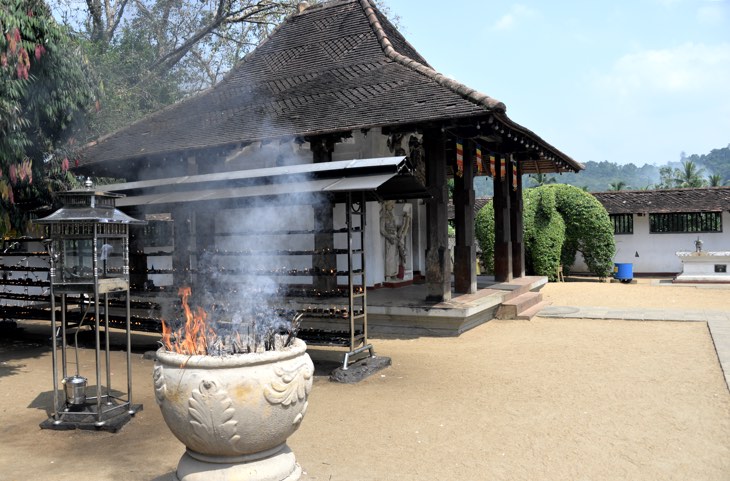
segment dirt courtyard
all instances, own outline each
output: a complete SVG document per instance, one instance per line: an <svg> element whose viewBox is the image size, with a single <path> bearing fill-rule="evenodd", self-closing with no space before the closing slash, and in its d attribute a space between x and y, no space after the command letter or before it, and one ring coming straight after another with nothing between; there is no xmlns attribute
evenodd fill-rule
<svg viewBox="0 0 730 481"><path fill-rule="evenodd" d="M302 479L335 481L400 480L730 480L730 396L705 322L666 322L536 318L531 321L492 321L455 338L373 338L376 354L392 357L392 366L356 385L330 383L325 375L342 353L310 348L319 371L301 428L288 441L305 473ZM22 326L40 336L0 337L0 481L43 480L169 480L184 449L165 426L152 394L152 362L141 354L155 347L155 336L134 334L134 402L145 406L119 433L40 430L50 408L51 370L50 350L41 334L50 335L50 326L42 323ZM636 284L585 282L550 283L541 291L553 305L729 310L730 289L658 286L642 279ZM81 351L81 365L92 369L93 350ZM113 352L114 363L124 366L122 352Z"/></svg>

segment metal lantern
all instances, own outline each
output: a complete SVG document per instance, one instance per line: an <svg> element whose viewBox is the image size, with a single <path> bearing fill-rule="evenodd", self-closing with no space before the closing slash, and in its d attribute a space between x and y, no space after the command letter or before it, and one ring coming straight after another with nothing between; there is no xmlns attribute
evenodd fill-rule
<svg viewBox="0 0 730 481"><path fill-rule="evenodd" d="M142 407L132 404L130 314L129 268L129 225L146 223L125 214L115 208L115 199L123 196L95 190L88 179L85 190L75 190L59 194L64 206L52 214L35 222L48 225L49 238L45 242L51 259L50 274L52 337L53 388L54 398L53 416L41 427L61 428L93 426L97 428L106 427L114 430ZM109 295L125 295L127 374L126 396L117 389L112 394L111 381L109 329ZM87 395L87 379L79 372L78 349L78 333L84 326L91 326L95 334L95 347L96 395ZM75 374L69 372L67 335L73 329L75 333ZM60 337L57 324L56 295L60 295ZM100 330L104 330L104 347L105 361L102 368L101 354L102 346ZM59 372L65 395L61 398L59 391ZM58 336L61 340L60 363L58 357ZM102 385L103 372L106 384Z"/></svg>

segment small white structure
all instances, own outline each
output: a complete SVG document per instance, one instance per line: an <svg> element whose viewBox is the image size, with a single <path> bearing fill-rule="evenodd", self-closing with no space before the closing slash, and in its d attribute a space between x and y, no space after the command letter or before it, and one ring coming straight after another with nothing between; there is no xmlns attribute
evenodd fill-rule
<svg viewBox="0 0 730 481"><path fill-rule="evenodd" d="M714 252L697 251L693 252L677 252L676 254L682 262L682 272L673 281L677 283L688 282L730 283L730 271L728 271L728 265L730 265L730 251L724 252Z"/></svg>

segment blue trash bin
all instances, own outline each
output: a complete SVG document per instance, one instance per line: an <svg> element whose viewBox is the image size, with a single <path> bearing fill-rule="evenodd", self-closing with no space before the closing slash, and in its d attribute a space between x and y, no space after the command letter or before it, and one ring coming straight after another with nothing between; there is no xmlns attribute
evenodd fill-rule
<svg viewBox="0 0 730 481"><path fill-rule="evenodd" d="M614 278L624 283L628 283L632 281L633 277L633 267L632 263L614 263Z"/></svg>

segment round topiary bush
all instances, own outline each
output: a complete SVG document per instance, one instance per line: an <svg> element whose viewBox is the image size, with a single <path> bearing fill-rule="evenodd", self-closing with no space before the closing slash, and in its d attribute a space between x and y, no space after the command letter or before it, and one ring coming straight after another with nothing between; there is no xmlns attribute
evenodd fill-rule
<svg viewBox="0 0 730 481"><path fill-rule="evenodd" d="M546 276L551 280L556 280L559 266L561 262L561 249L566 239L566 228L565 223L556 209L556 199L555 192L551 189L529 189L523 193L524 210L523 214L525 219L524 226L524 235L526 271L538 275Z"/></svg>
<svg viewBox="0 0 730 481"><path fill-rule="evenodd" d="M608 277L612 271L615 252L615 242L613 225L605 208L593 195L574 186L557 184L546 186L556 191L556 208L565 222L566 228L566 241L563 247L561 257L564 268L568 269L574 264L576 252L581 252L589 271L601 278Z"/></svg>
<svg viewBox="0 0 730 481"><path fill-rule="evenodd" d="M568 271L575 261L576 253L581 252L590 271L601 278L608 276L612 270L615 247L612 224L605 209L591 194L573 186L562 184L552 184L524 190L523 195L524 207L523 211L526 270L530 274L547 276L551 280L556 280L559 265L563 265L564 271ZM489 201L476 216L475 233L482 251L481 260L487 272L494 273L494 207Z"/></svg>

